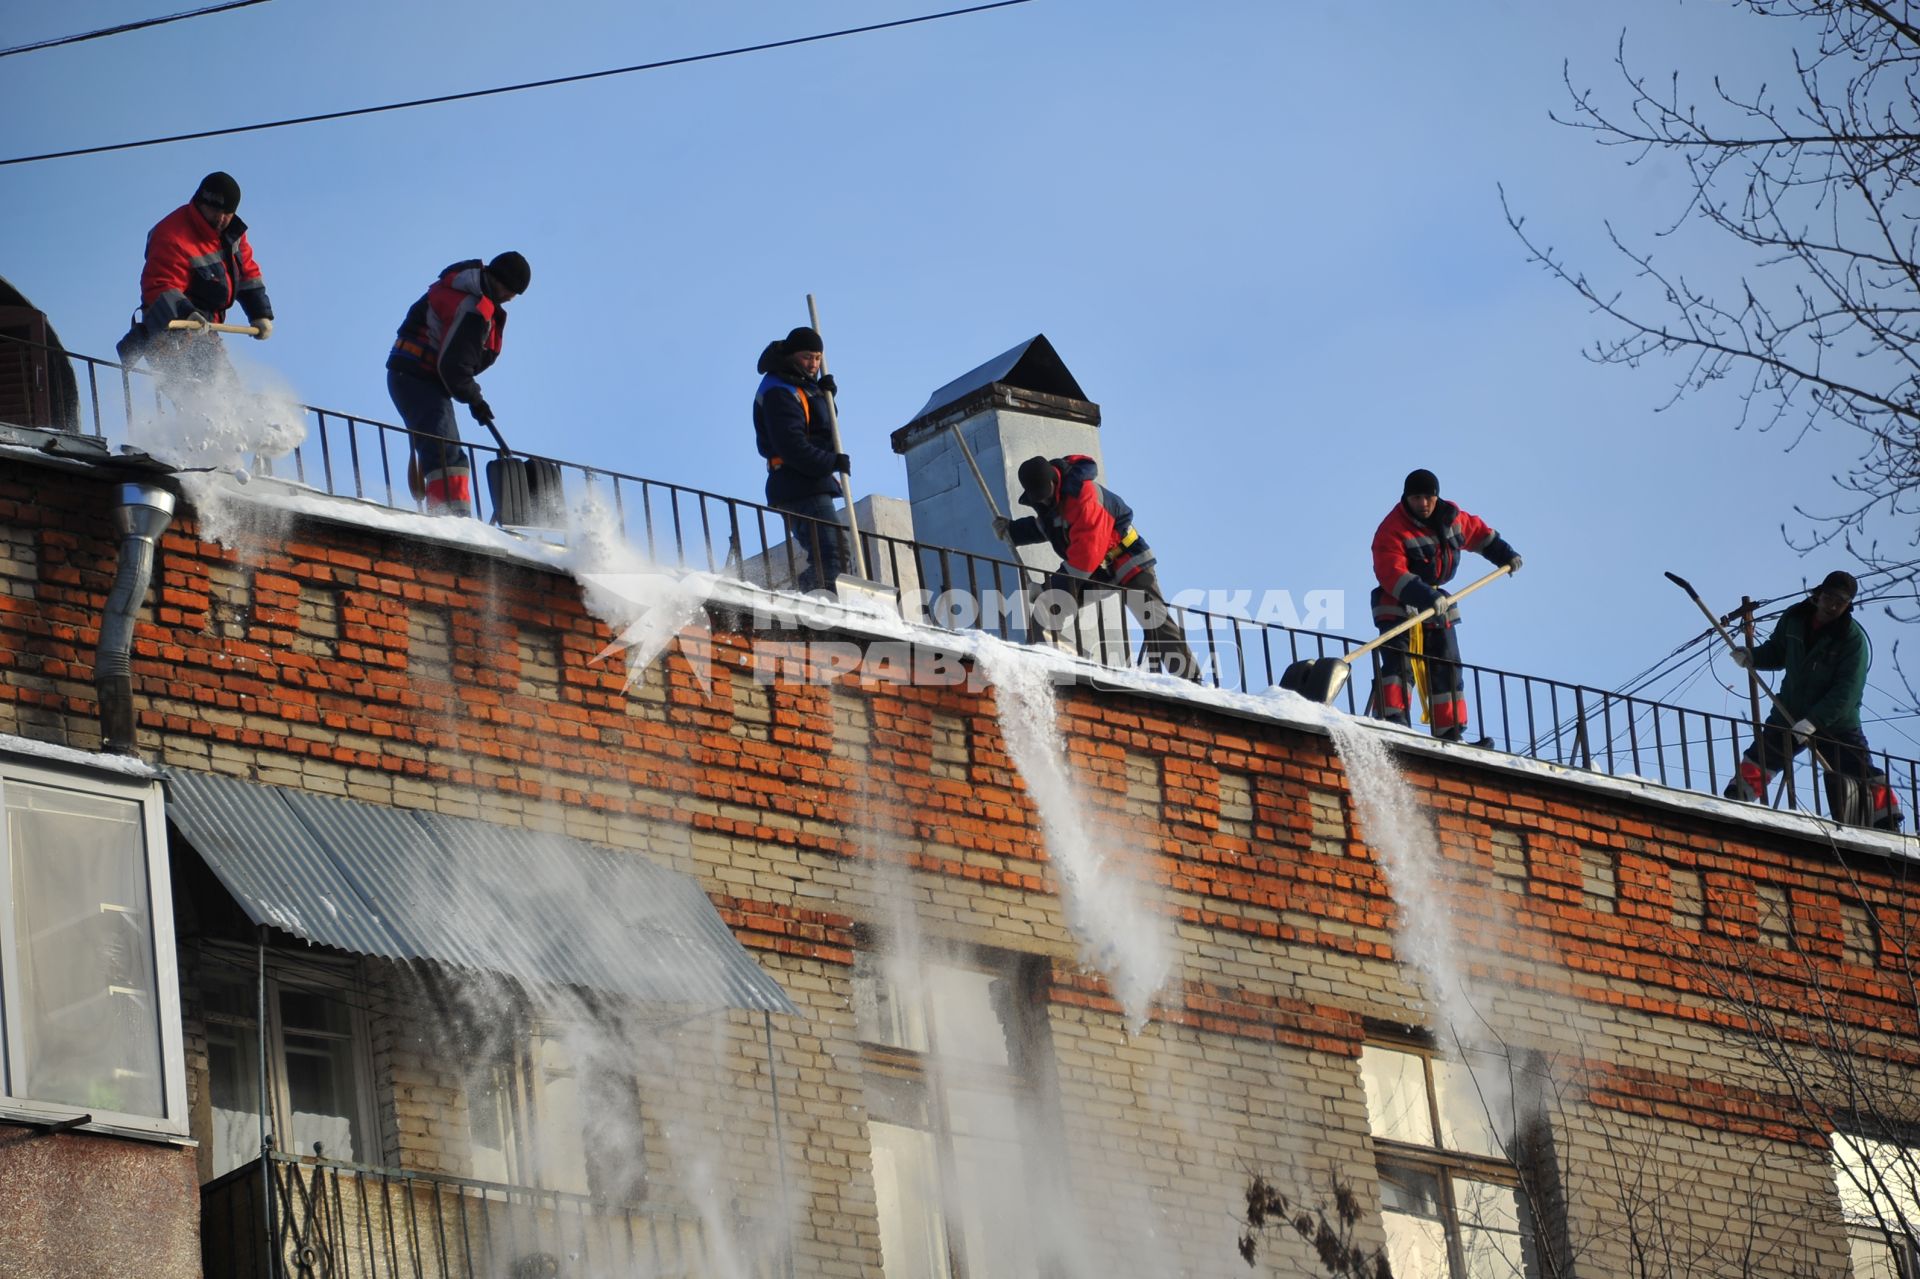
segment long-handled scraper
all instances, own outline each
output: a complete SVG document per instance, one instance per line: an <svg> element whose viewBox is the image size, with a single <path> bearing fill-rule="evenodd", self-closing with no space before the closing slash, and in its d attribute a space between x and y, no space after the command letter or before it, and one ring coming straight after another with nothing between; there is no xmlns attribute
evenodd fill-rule
<svg viewBox="0 0 1920 1279"><path fill-rule="evenodd" d="M1433 607L1420 611L1367 643L1338 658L1303 659L1290 664L1281 676L1280 687L1325 704L1330 704L1351 674L1352 663L1436 614L1447 602L1459 600L1511 571L1510 565L1503 565L1450 596L1442 596Z"/></svg>
<svg viewBox="0 0 1920 1279"><path fill-rule="evenodd" d="M860 534L849 475L842 473L839 478L846 507L846 519L855 573L850 575L843 571L832 585L841 602L854 605L878 605L883 612L899 615L900 609L899 595L895 587L869 578L864 547ZM843 453L834 394L829 393L824 396L834 453ZM810 323L817 334L821 330L815 296L809 293L807 299ZM821 368L823 376L827 370L824 353Z"/></svg>
<svg viewBox="0 0 1920 1279"><path fill-rule="evenodd" d="M1732 636L1687 580L1670 571L1666 571L1664 575L1687 593L1731 651L1739 648ZM1754 681L1762 692L1766 694L1772 706L1792 724L1800 718L1781 702L1766 682L1756 675ZM1810 739L1806 744L1810 752L1823 770L1832 773L1832 767Z"/></svg>
<svg viewBox="0 0 1920 1279"><path fill-rule="evenodd" d="M988 486L958 422L954 422L949 427L996 523L1003 517L996 499ZM1041 637L1034 613L1031 585L1024 565L1017 570L1023 613L1029 642L1039 642ZM1019 549L1009 532L999 535L1017 565L1022 565Z"/></svg>

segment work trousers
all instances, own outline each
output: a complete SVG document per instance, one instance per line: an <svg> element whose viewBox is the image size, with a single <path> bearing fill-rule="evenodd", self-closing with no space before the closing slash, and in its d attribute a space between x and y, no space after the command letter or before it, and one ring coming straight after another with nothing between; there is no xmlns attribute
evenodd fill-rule
<svg viewBox="0 0 1920 1279"><path fill-rule="evenodd" d="M836 499L829 495L813 494L768 503L786 514L789 559L797 552L805 556L805 566L795 578L795 587L803 593L821 589L830 591L850 561L846 528L836 509Z"/></svg>
<svg viewBox="0 0 1920 1279"><path fill-rule="evenodd" d="M1174 674L1196 683L1201 679L1199 664L1186 640L1184 626L1165 599L1154 568L1150 566L1137 571L1123 586L1094 579L1074 579L1057 572L1050 580L1050 589L1063 588L1071 591L1076 607L1074 611L1117 593L1141 629L1143 641L1140 661L1147 670ZM1044 633L1048 627L1038 618L1034 619Z"/></svg>
<svg viewBox="0 0 1920 1279"><path fill-rule="evenodd" d="M1463 739L1469 716L1456 632L1453 626L1424 624L1420 628L1426 673L1431 732L1438 739L1457 741ZM1377 649L1378 663L1374 714L1379 718L1403 725L1411 723L1411 710L1417 695L1412 668L1411 635L1406 632ZM1378 627L1384 633L1396 622L1387 622Z"/></svg>
<svg viewBox="0 0 1920 1279"><path fill-rule="evenodd" d="M144 353L163 393L184 411L212 412L224 403L230 408L246 392L232 364L220 333L167 329L151 336Z"/></svg>
<svg viewBox="0 0 1920 1279"><path fill-rule="evenodd" d="M1873 765L1870 745L1860 728L1824 729L1813 736L1811 744L1825 764L1823 782L1828 802L1828 815L1847 823L1897 830L1902 819L1898 801L1884 773ZM1737 775L1724 792L1729 798L1764 800L1773 776L1789 764L1801 747L1786 716L1776 708L1769 716L1756 739L1743 754Z"/></svg>
<svg viewBox="0 0 1920 1279"><path fill-rule="evenodd" d="M428 514L458 516L473 515L472 473L468 455L461 443L452 397L437 380L433 381L389 370L387 378L390 397L410 434L411 448L425 486L425 509Z"/></svg>

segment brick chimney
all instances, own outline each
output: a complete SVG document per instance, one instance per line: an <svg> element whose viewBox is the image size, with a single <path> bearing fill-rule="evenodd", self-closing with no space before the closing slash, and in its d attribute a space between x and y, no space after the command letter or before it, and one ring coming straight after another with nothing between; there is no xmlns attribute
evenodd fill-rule
<svg viewBox="0 0 1920 1279"><path fill-rule="evenodd" d="M891 435L892 450L905 457L915 539L1004 560L1010 553L993 534L988 507L952 433L961 431L1000 510L1015 518L1032 513L1018 503L1017 468L1026 457L1084 454L1100 460L1099 407L1088 399L1047 338L1038 334L937 389L914 418ZM1059 558L1048 545L1021 547L1023 561L1045 572L1058 567ZM922 583L935 593L942 589L938 567L922 565ZM966 567L953 566L951 587L969 589Z"/></svg>

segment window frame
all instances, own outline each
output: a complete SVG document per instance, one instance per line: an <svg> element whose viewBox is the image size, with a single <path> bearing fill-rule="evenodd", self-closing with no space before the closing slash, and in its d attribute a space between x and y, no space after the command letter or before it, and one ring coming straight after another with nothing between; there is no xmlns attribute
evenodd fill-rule
<svg viewBox="0 0 1920 1279"><path fill-rule="evenodd" d="M0 754L0 1120L15 1119L34 1125L71 1124L79 1130L182 1141L190 1138L184 1041L163 787L157 778L137 781L125 773L99 774L80 765L67 769ZM20 1054L23 1038L21 1000L17 990L20 943L15 922L13 855L10 831L4 819L8 787L16 784L69 793L82 797L130 802L138 805L146 881L145 904L150 930L150 953L154 976L153 1017L160 1044L159 1065L163 1116L145 1115L36 1099L13 1091L24 1070ZM72 1123L86 1115L89 1122Z"/></svg>
<svg viewBox="0 0 1920 1279"><path fill-rule="evenodd" d="M1539 1251L1539 1227L1521 1190L1519 1170L1510 1160L1440 1145L1444 1138L1443 1116L1435 1070L1436 1053L1429 1044L1370 1032L1362 1046L1396 1053L1419 1060L1428 1128L1435 1144L1427 1145L1374 1134L1370 1101L1367 1130L1375 1152L1376 1178L1381 1167L1402 1167L1433 1178L1437 1186L1438 1204L1450 1279L1469 1275L1463 1241L1466 1226L1462 1222L1456 1180L1499 1186L1513 1191L1522 1250Z"/></svg>
<svg viewBox="0 0 1920 1279"><path fill-rule="evenodd" d="M915 1022L927 1045L924 1050L861 1039L856 1017L856 1040L861 1051L863 1074L902 1092L907 1103L902 1110L919 1110L925 1125L876 1111L869 1096L868 1121L926 1134L932 1145L936 1200L930 1207L944 1251L943 1279L972 1279L966 1254L967 1222L954 1204L960 1179L950 1092L992 1090L1012 1101L1026 1134L1044 1130L1038 1040L1041 1029L1036 998L1042 960L1022 953L963 946L937 949L919 958L924 997ZM1008 1026L1008 1061L1004 1065L956 1060L941 1051L937 1014L924 999L925 974L936 968L956 969L1010 981L1017 996L1014 1022ZM883 955L879 946L868 945L855 952L859 960L880 964ZM1021 1162L1028 1165L1031 1136L1021 1139ZM872 976L892 986L883 966ZM865 977L856 965L852 979L857 982Z"/></svg>
<svg viewBox="0 0 1920 1279"><path fill-rule="evenodd" d="M1855 1274L1852 1265L1852 1246L1855 1241L1867 1243L1884 1251L1893 1262L1895 1274L1901 1279L1920 1279L1920 1211L1916 1211L1908 1229L1903 1230L1898 1220L1887 1220L1876 1205L1872 1219L1851 1215L1848 1210L1849 1191L1842 1180L1844 1164L1841 1156L1840 1139L1844 1138L1849 1146L1865 1143L1896 1148L1901 1159L1914 1161L1907 1178L1911 1181L1920 1181L1914 1173L1920 1166L1920 1140L1912 1142L1875 1137L1845 1126L1838 1126L1829 1134L1830 1162L1840 1209L1839 1219L1848 1247L1849 1275ZM1879 1192L1864 1190L1855 1184L1851 1196L1875 1197ZM1892 1211L1898 1215L1909 1215L1896 1204ZM1910 1196L1919 1187L1908 1187Z"/></svg>
<svg viewBox="0 0 1920 1279"><path fill-rule="evenodd" d="M364 1003L366 995L357 959L333 960L289 956L269 949L266 977L267 1035L267 1078L260 1083L270 1103L270 1130L275 1151L301 1158L314 1157L312 1152L290 1148L292 1116L288 1074L287 1033L280 999L284 991L315 993L336 1002L346 1011L351 1025L346 1036L296 1027L292 1034L345 1039L349 1045L357 1123L368 1147L347 1160L336 1150L320 1157L370 1166L384 1166L385 1150L375 1087L370 1028ZM239 1016L213 1011L203 997L201 1021L208 1032L215 1026L235 1026L258 1033L258 952L214 942L206 948L208 956L247 970L243 973L203 973L201 984L226 983L242 988L248 993L248 1014ZM212 1064L208 1063L210 1106Z"/></svg>
<svg viewBox="0 0 1920 1279"><path fill-rule="evenodd" d="M473 1154L474 1082L482 1072L489 1077L489 1089L505 1100L502 1159L506 1179L496 1184L584 1198L613 1207L639 1211L651 1202L657 1191L646 1156L645 1129L647 1110L640 1080L592 1060L580 1061L569 1042L565 1023L536 1017L526 1020L509 1044L479 1065L481 1070L461 1083L467 1116L469 1174L482 1181L473 1168ZM629 1093L634 1107L633 1126L642 1143L633 1164L642 1174L628 1183L625 1194L609 1193L610 1175L589 1114L590 1094L603 1090ZM556 1184L573 1171L549 1166L553 1150L544 1132L556 1119L548 1095L554 1076L571 1079L575 1093L572 1140L577 1147L584 1190ZM542 1047L558 1048L560 1065L542 1060Z"/></svg>

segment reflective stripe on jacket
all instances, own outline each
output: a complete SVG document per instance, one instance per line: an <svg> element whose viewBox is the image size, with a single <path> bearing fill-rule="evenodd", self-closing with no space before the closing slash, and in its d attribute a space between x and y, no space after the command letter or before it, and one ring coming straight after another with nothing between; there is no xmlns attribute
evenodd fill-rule
<svg viewBox="0 0 1920 1279"><path fill-rule="evenodd" d="M753 417L758 453L768 461L767 493L771 504L817 495L840 497L842 493L836 470L831 427L824 404L824 394L813 380L796 381L777 372L765 373L754 394Z"/></svg>
<svg viewBox="0 0 1920 1279"><path fill-rule="evenodd" d="M1372 544L1373 565L1378 587L1372 598L1376 624L1390 625L1434 604L1438 588L1447 584L1457 572L1462 550L1477 552L1502 565L1512 558L1512 550L1490 525L1446 500L1439 501L1432 516L1423 521L1410 512L1403 498L1377 527ZM1457 612L1451 605L1429 625L1444 625L1457 621Z"/></svg>
<svg viewBox="0 0 1920 1279"><path fill-rule="evenodd" d="M149 333L159 333L171 322L198 312L222 323L229 308L238 302L251 322L272 317L272 309L246 234L247 225L235 216L223 232L215 229L190 202L176 209L149 231L141 280L141 301L144 325Z"/></svg>
<svg viewBox="0 0 1920 1279"><path fill-rule="evenodd" d="M493 364L503 347L507 310L484 295L481 281L482 263L478 258L455 263L412 305L398 330L386 364L389 370L441 383L453 399L469 404L480 393L475 378Z"/></svg>
<svg viewBox="0 0 1920 1279"><path fill-rule="evenodd" d="M1017 545L1034 544L1044 540L1054 547L1071 573L1122 586L1156 561L1150 546L1133 525L1133 511L1123 499L1096 481L1097 463L1087 455L1069 455L1052 460L1057 482L1054 504L1041 507L1020 499L1037 514L1014 522L1009 531Z"/></svg>

